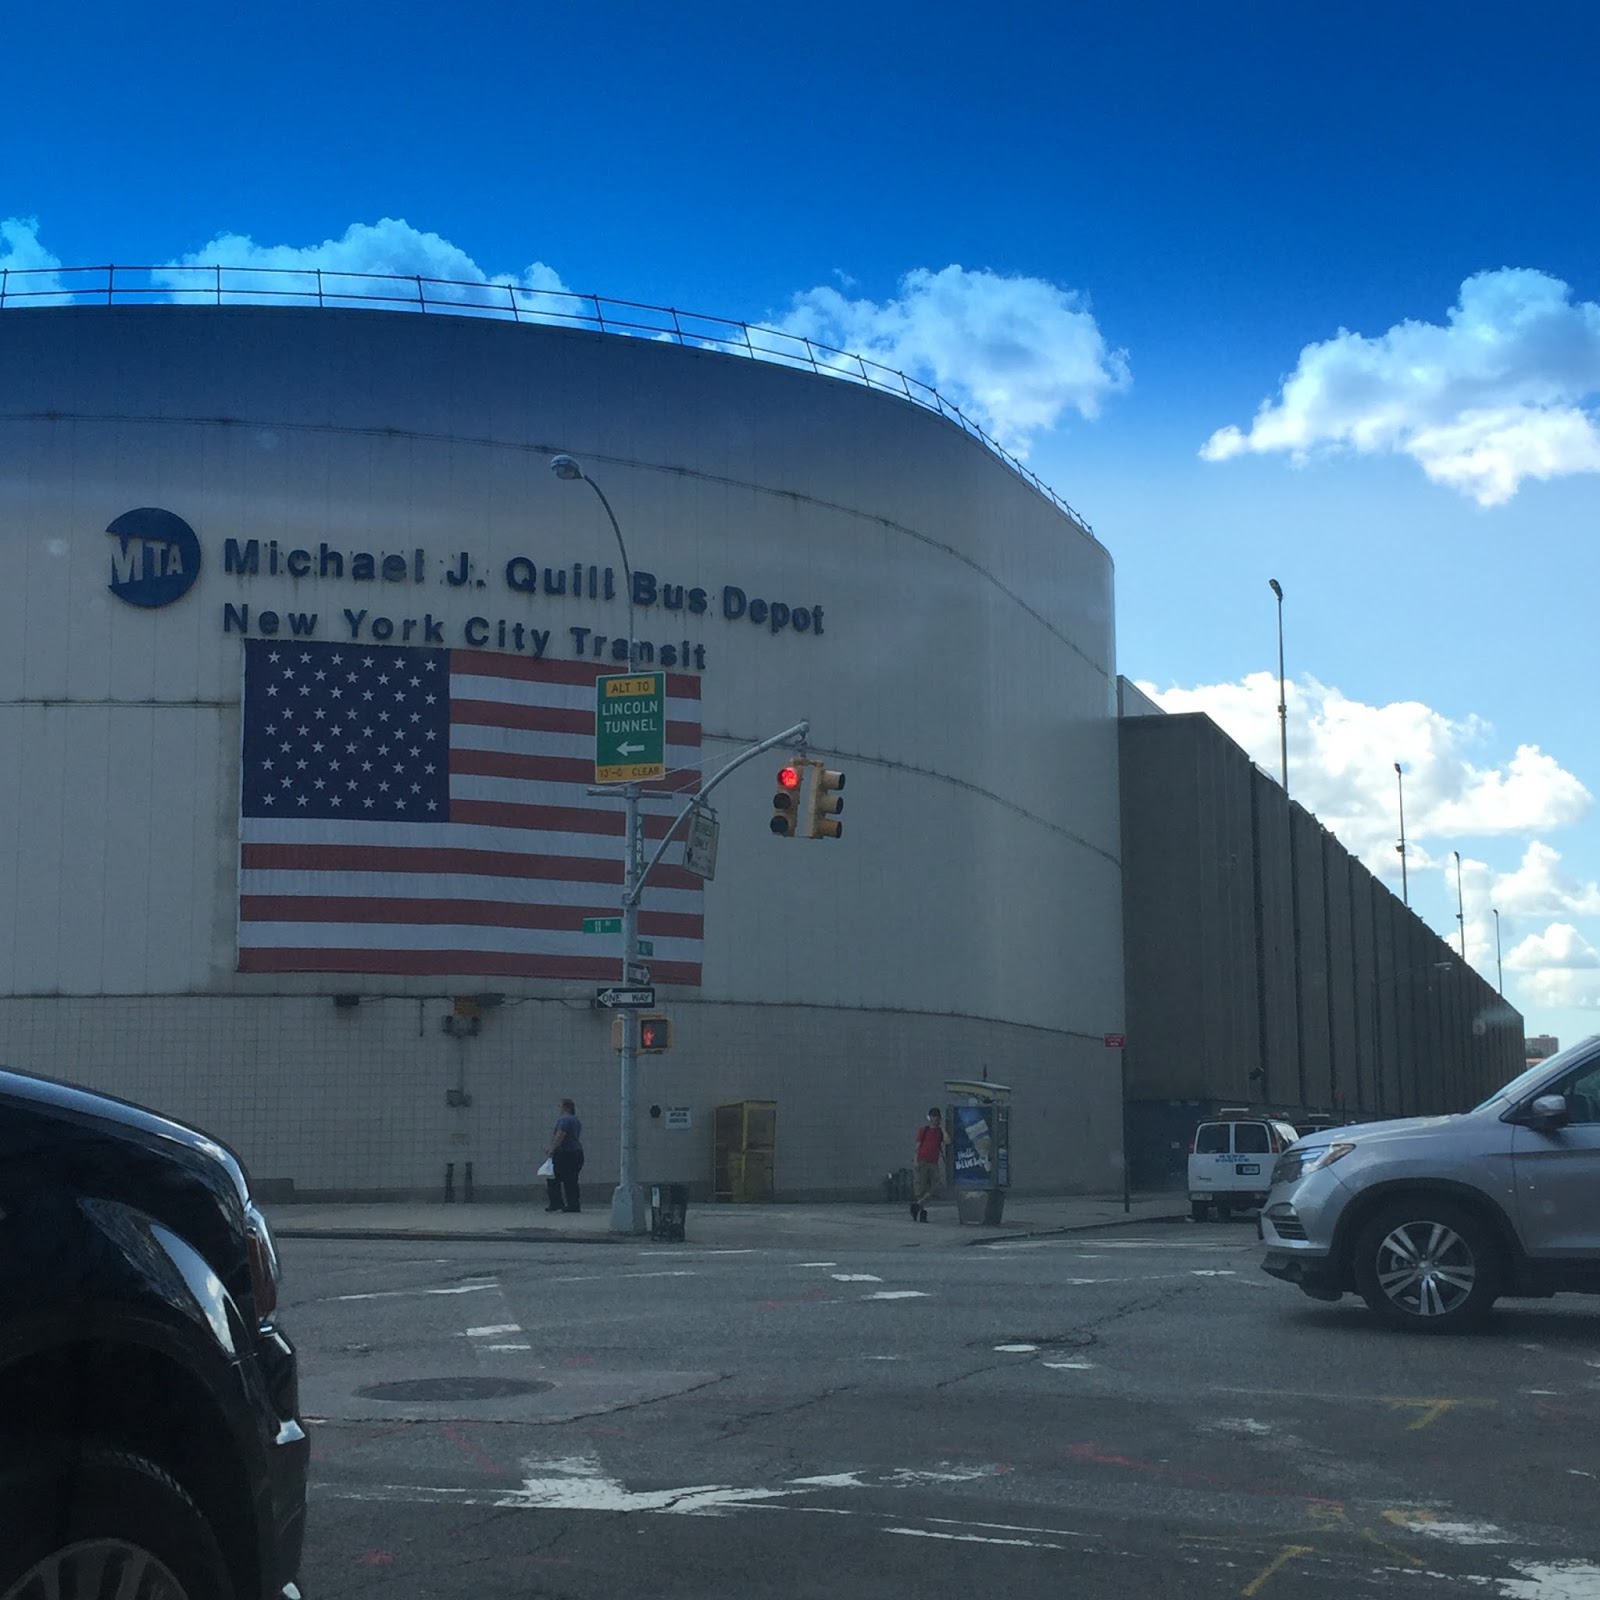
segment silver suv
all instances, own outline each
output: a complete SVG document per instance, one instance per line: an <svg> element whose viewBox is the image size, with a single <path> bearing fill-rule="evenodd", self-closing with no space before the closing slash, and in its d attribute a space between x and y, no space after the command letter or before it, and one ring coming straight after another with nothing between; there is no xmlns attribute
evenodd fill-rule
<svg viewBox="0 0 1600 1600"><path fill-rule="evenodd" d="M1458 1115L1379 1122L1323 1130L1301 1139L1277 1160L1260 1224L1265 1271L1326 1302L1355 1291L1384 1320L1399 1327L1438 1332L1472 1325L1502 1296L1548 1297L1558 1291L1600 1293L1600 1035L1528 1069L1476 1109Z"/></svg>

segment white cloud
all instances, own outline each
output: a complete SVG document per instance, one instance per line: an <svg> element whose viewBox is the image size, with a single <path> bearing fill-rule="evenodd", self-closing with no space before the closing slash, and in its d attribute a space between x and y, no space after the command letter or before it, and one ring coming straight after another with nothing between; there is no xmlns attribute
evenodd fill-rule
<svg viewBox="0 0 1600 1600"><path fill-rule="evenodd" d="M1506 956L1505 965L1523 975L1522 992L1536 1004L1577 1009L1600 1009L1600 951L1570 923L1553 923L1541 934L1526 937Z"/></svg>
<svg viewBox="0 0 1600 1600"><path fill-rule="evenodd" d="M1600 916L1600 884L1592 880L1584 883L1559 869L1562 858L1558 851L1538 839L1530 842L1518 867L1513 872L1495 875L1487 891L1491 901L1503 914L1533 917L1562 916Z"/></svg>
<svg viewBox="0 0 1600 1600"><path fill-rule="evenodd" d="M373 295L393 304L398 286L377 279L401 277L432 279L427 291L430 301L454 300L464 307L478 305L504 311L510 306L509 289L530 292L516 296L519 313L555 315L572 309L557 271L536 260L521 275L487 275L467 253L435 233L418 230L402 219L384 218L375 224L352 223L341 237L309 246L259 245L247 235L221 234L154 275L158 285L171 291L203 289L212 281L193 270L219 266L238 269L264 269L305 274L302 292L341 300ZM223 287L233 300L268 286L245 271L237 270L231 278L224 276ZM280 299L282 282L271 284Z"/></svg>
<svg viewBox="0 0 1600 1600"><path fill-rule="evenodd" d="M1306 346L1275 402L1264 402L1247 431L1231 425L1213 432L1200 454L1217 462L1245 453L1285 451L1302 461L1318 446L1346 447L1362 454L1401 452L1417 461L1429 478L1489 506L1509 501L1524 480L1600 471L1600 424L1582 402L1600 394L1600 303L1572 300L1569 285L1536 270L1505 268L1466 279L1444 325L1407 320L1372 338L1341 329L1331 340Z"/></svg>
<svg viewBox="0 0 1600 1600"><path fill-rule="evenodd" d="M55 291L60 291L61 283L57 270L62 263L38 241L38 218L9 217L0 220L0 268L7 272L6 297L8 303L17 295L19 304L52 304ZM41 295L51 295L50 299L37 299Z"/></svg>
<svg viewBox="0 0 1600 1600"><path fill-rule="evenodd" d="M1578 822L1593 802L1581 781L1536 746L1521 745L1507 762L1493 763L1476 756L1492 730L1476 716L1454 719L1415 701L1368 706L1310 678L1288 684L1290 793L1385 880L1398 885L1399 788L1393 762L1403 763L1408 866L1413 873L1448 862L1456 839L1544 831ZM1268 773L1279 774L1278 681L1271 673L1254 673L1239 682L1160 690L1148 682L1137 685L1169 712L1204 711ZM1508 897L1535 895L1537 875L1552 865L1531 851L1508 881ZM1574 913L1584 908L1583 892L1575 890ZM1436 857L1427 849L1430 839L1442 848Z"/></svg>
<svg viewBox="0 0 1600 1600"><path fill-rule="evenodd" d="M1013 453L1024 457L1034 435L1054 427L1068 409L1093 420L1104 397L1126 388L1131 381L1125 352L1110 349L1080 294L1035 277L1008 276L951 265L939 271L920 268L904 275L896 297L880 302L848 298L836 288L821 285L796 295L790 310L774 324L780 331L856 354L939 389Z"/></svg>

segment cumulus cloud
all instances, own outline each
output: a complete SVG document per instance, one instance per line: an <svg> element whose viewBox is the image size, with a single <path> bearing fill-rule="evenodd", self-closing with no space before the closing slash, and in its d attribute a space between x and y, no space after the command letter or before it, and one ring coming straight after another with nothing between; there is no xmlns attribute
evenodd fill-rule
<svg viewBox="0 0 1600 1600"><path fill-rule="evenodd" d="M1531 935L1520 942L1505 959L1505 965L1523 974L1522 991L1536 1004L1577 1009L1600 1009L1600 951L1571 924L1558 922L1550 924L1541 934Z"/></svg>
<svg viewBox="0 0 1600 1600"><path fill-rule="evenodd" d="M394 301L396 286L375 281L382 278L413 277L429 278L428 299L505 311L515 289L518 312L557 316L572 309L563 298L568 292L556 270L536 260L519 275L486 273L467 253L436 233L418 230L402 219L384 218L374 224L352 223L341 237L308 246L261 245L245 234L223 233L154 274L158 286L178 295L208 288L215 281L199 269L221 267L234 269L232 276L224 275L222 286L233 300L266 288L248 269L265 269L304 275L303 292L328 298L354 300L367 295Z"/></svg>
<svg viewBox="0 0 1600 1600"><path fill-rule="evenodd" d="M1393 762L1403 765L1408 864L1414 872L1449 858L1452 841L1465 837L1539 833L1578 822L1593 802L1581 781L1536 746L1520 745L1509 760L1497 763L1480 755L1492 730L1476 716L1454 719L1417 701L1365 704L1309 677L1288 685L1290 791L1377 874L1398 885L1399 788ZM1265 671L1235 682L1162 690L1146 682L1137 686L1169 712L1205 712L1262 767L1275 775L1279 771L1278 679ZM1530 852L1509 887L1533 896L1539 875L1551 871L1551 862ZM1430 839L1443 846L1441 857L1429 855Z"/></svg>
<svg viewBox="0 0 1600 1600"><path fill-rule="evenodd" d="M1600 916L1600 884L1592 880L1585 883L1561 870L1561 853L1539 840L1533 840L1528 846L1518 867L1513 872L1494 875L1488 891L1492 901L1504 914L1532 917L1563 916Z"/></svg>
<svg viewBox="0 0 1600 1600"><path fill-rule="evenodd" d="M779 331L852 353L938 388L1016 455L1025 456L1033 436L1055 426L1069 410L1093 420L1105 398L1127 387L1131 380L1125 351L1110 349L1083 297L1046 280L948 266L938 271L918 268L902 277L897 296L881 301L848 297L838 289L821 285L798 294L775 325Z"/></svg>
<svg viewBox="0 0 1600 1600"><path fill-rule="evenodd" d="M0 269L6 273L6 298L18 297L19 303L50 304L62 287L58 271L62 263L38 241L38 218L9 217L0 220Z"/></svg>
<svg viewBox="0 0 1600 1600"><path fill-rule="evenodd" d="M1264 401L1247 430L1231 424L1212 433L1200 453L1214 462L1247 453L1285 452L1302 461L1319 447L1343 447L1365 454L1399 452L1414 458L1429 478L1489 506L1509 501L1524 480L1600 471L1600 425L1592 402L1600 391L1600 303L1573 300L1569 285L1536 270L1506 268L1467 278L1443 325L1408 320L1373 338L1341 329L1332 339L1305 347L1275 401Z"/></svg>

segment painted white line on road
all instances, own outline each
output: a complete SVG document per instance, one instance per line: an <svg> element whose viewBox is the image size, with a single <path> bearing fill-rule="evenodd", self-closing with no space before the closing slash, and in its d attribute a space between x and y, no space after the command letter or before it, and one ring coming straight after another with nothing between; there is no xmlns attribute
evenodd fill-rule
<svg viewBox="0 0 1600 1600"><path fill-rule="evenodd" d="M900 1290L893 1291L881 1291L867 1294L861 1297L865 1300L873 1301L902 1300L912 1298L924 1298L929 1297L924 1291Z"/></svg>
<svg viewBox="0 0 1600 1600"><path fill-rule="evenodd" d="M909 1358L902 1355L894 1354L869 1354L861 1358L872 1361L901 1361Z"/></svg>
<svg viewBox="0 0 1600 1600"><path fill-rule="evenodd" d="M1511 1565L1524 1576L1518 1579L1496 1579L1500 1594L1511 1600L1600 1600L1600 1567L1583 1562L1550 1563L1515 1561Z"/></svg>
<svg viewBox="0 0 1600 1600"><path fill-rule="evenodd" d="M994 1350L999 1353L1035 1353L1039 1347L1035 1344L1029 1343L1007 1343L994 1346Z"/></svg>
<svg viewBox="0 0 1600 1600"><path fill-rule="evenodd" d="M985 1535L952 1533L933 1530L904 1527L886 1527L879 1531L887 1534L945 1541L975 1543L994 1546L1065 1550L1071 1547L1048 1541L1014 1537L1008 1538Z"/></svg>
<svg viewBox="0 0 1600 1600"><path fill-rule="evenodd" d="M814 1261L798 1263L797 1265L802 1268L832 1268L838 1264L833 1261Z"/></svg>
<svg viewBox="0 0 1600 1600"><path fill-rule="evenodd" d="M867 1273L845 1273L835 1272L830 1275L838 1282L868 1282L875 1283L884 1281L880 1276Z"/></svg>
<svg viewBox="0 0 1600 1600"><path fill-rule="evenodd" d="M499 1324L468 1328L465 1332L465 1336L471 1338L478 1338L498 1335L518 1333L523 1331L520 1325L514 1324Z"/></svg>
<svg viewBox="0 0 1600 1600"><path fill-rule="evenodd" d="M334 1297L336 1301L366 1301L384 1298L427 1296L448 1296L490 1291L498 1288L496 1281L444 1288L413 1290L398 1290L351 1294Z"/></svg>
<svg viewBox="0 0 1600 1600"><path fill-rule="evenodd" d="M1045 1362L1041 1363L1044 1367L1054 1370L1090 1370L1094 1369L1094 1363L1083 1361L1066 1361L1064 1362Z"/></svg>
<svg viewBox="0 0 1600 1600"><path fill-rule="evenodd" d="M1194 1276L1207 1277L1238 1276L1236 1272L1230 1269L1191 1269L1190 1275Z"/></svg>
<svg viewBox="0 0 1600 1600"><path fill-rule="evenodd" d="M628 1272L565 1276L552 1278L544 1281L560 1284L644 1279L685 1277L697 1275L693 1268L649 1272Z"/></svg>
<svg viewBox="0 0 1600 1600"><path fill-rule="evenodd" d="M485 1348L492 1352L526 1352L532 1349L531 1344L521 1343L502 1343L489 1345Z"/></svg>

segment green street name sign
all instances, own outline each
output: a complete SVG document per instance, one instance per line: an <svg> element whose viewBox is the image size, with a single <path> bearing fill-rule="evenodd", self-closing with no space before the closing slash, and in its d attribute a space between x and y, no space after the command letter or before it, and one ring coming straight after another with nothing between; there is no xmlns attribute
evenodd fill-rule
<svg viewBox="0 0 1600 1600"><path fill-rule="evenodd" d="M616 917L584 917L583 922L583 931L585 935L598 934L622 934L622 917Z"/></svg>
<svg viewBox="0 0 1600 1600"><path fill-rule="evenodd" d="M595 782L602 784L659 779L665 775L665 672L603 675L597 678L595 725Z"/></svg>

